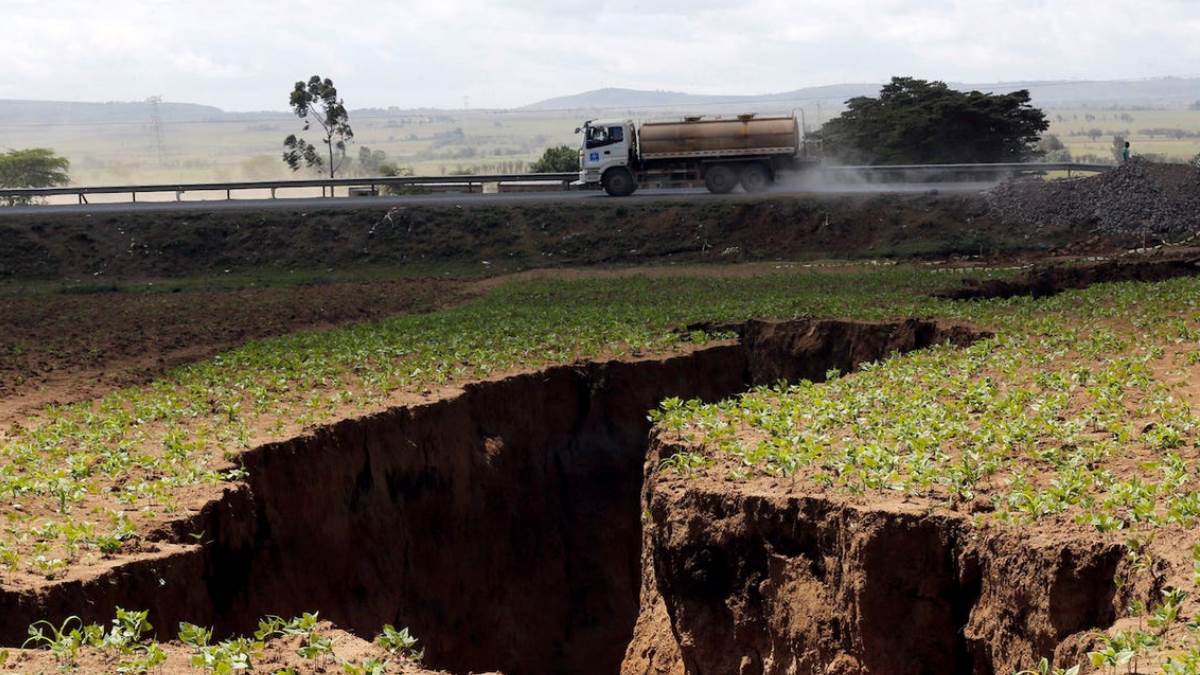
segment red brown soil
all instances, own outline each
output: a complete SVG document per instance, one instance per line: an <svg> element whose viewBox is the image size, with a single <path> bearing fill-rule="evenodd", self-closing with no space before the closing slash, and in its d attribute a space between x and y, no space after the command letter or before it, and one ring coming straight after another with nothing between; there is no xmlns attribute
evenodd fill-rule
<svg viewBox="0 0 1200 675"><path fill-rule="evenodd" d="M116 387L143 382L177 365L198 360L258 338L377 319L408 312L426 311L447 304L464 295L464 284L445 280L416 279L359 283L333 283L324 285L169 292L106 292L82 294L44 293L0 296L0 423L49 403L63 403L94 398Z"/></svg>
<svg viewBox="0 0 1200 675"><path fill-rule="evenodd" d="M969 516L945 511L930 503L847 499L799 494L765 480L735 486L719 478L683 478L655 468L658 461L681 448L657 441L648 457L641 607L638 624L621 669L624 675L659 673L886 673L898 675L943 672L992 674L1014 672L1048 655L1056 663L1078 662L1097 629L1109 627L1131 601L1156 599L1162 580L1133 570L1119 537L1044 535L1033 529L974 527ZM1117 577L1131 580L1118 590Z"/></svg>
<svg viewBox="0 0 1200 675"><path fill-rule="evenodd" d="M1076 660L1091 642L1091 631L1109 627L1129 601L1154 598L1168 577L1157 568L1135 571L1119 538L1039 528L983 528L934 502L856 499L801 490L772 479L730 484L719 471L686 480L659 468L676 446L650 437L645 411L669 396L716 400L758 383L803 376L817 381L832 367L848 372L869 360L946 341L962 345L981 336L975 331L918 321L891 323L799 321L737 325L741 344L717 344L672 357L562 366L467 386L457 395L342 422L292 440L258 447L243 456L248 478L194 515L150 536L152 548L113 560L108 568L29 588L0 588L0 643L17 644L30 620L75 615L102 622L117 605L149 609L158 627L188 619L230 634L248 631L259 616L315 610L358 636L371 636L385 622L411 627L427 647L427 663L455 671L497 669L511 673L843 673L1010 672L1046 655ZM1162 557L1190 573L1190 559L1167 544Z"/></svg>
<svg viewBox="0 0 1200 675"><path fill-rule="evenodd" d="M427 647L427 663L461 672L496 668L511 673L612 673L617 671L637 618L641 547L640 490L649 427L645 412L670 395L716 400L778 373L768 362L787 357L804 365L789 372L817 377L833 366L849 370L862 361L939 342L971 339L970 332L918 321L884 324L800 321L787 324L751 324L743 328L743 346L722 343L670 358L564 366L467 387L458 396L343 422L310 435L253 449L241 459L249 475L244 486L228 490L197 514L153 535L153 550L117 558L108 566L30 589L0 588L0 640L17 643L31 620L79 614L87 621L103 621L119 605L149 609L155 625L172 626L183 620L214 626L222 633L244 633L263 614L291 615L314 610L359 635L373 635L384 622L411 627Z"/></svg>

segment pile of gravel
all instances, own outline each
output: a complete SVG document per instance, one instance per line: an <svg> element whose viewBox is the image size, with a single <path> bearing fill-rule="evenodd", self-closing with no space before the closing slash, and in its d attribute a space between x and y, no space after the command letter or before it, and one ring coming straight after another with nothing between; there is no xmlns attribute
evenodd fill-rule
<svg viewBox="0 0 1200 675"><path fill-rule="evenodd" d="M1002 222L1029 227L1068 226L1100 234L1115 235L1169 237L1200 232L1200 168L1185 164L1153 163L1135 157L1109 173L1081 179L1048 181L1037 179L1010 181L995 188L987 194L991 214Z"/></svg>

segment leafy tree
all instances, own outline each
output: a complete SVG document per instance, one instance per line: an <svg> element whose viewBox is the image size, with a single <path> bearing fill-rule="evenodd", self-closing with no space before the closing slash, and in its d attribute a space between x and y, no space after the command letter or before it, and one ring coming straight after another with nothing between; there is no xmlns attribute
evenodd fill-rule
<svg viewBox="0 0 1200 675"><path fill-rule="evenodd" d="M1124 158L1124 148L1126 141L1126 136L1119 134L1113 136L1112 145L1112 155L1114 160L1120 164Z"/></svg>
<svg viewBox="0 0 1200 675"><path fill-rule="evenodd" d="M388 160L386 152L382 150L378 150L372 151L368 146L363 146L359 148L358 159L359 169L365 176L382 175L381 168L386 164Z"/></svg>
<svg viewBox="0 0 1200 675"><path fill-rule="evenodd" d="M323 135L320 142L326 146L329 175L333 179L346 159L346 145L354 139L347 110L331 79L313 75L308 82L296 82L289 101L292 110L303 122L303 130L308 131L315 120ZM298 171L302 164L312 168L319 168L327 163L316 146L292 134L285 139L283 159L293 171ZM335 152L338 158L335 164Z"/></svg>
<svg viewBox="0 0 1200 675"><path fill-rule="evenodd" d="M1047 161L1056 162L1069 162L1073 160L1071 154L1059 137L1053 134L1046 134L1040 140L1038 144L1038 151Z"/></svg>
<svg viewBox="0 0 1200 675"><path fill-rule="evenodd" d="M564 145L547 148L541 157L530 166L530 171L534 173L549 173L576 172L580 170L578 149Z"/></svg>
<svg viewBox="0 0 1200 675"><path fill-rule="evenodd" d="M845 160L879 164L985 162L1021 161L1037 156L1039 135L1050 127L1042 110L1030 106L1029 91L1022 90L1007 94L986 94L978 91L964 92L953 90L943 82L897 77L881 89L879 97L856 97L847 102L848 110L825 124L818 134L828 152Z"/></svg>
<svg viewBox="0 0 1200 675"><path fill-rule="evenodd" d="M45 148L29 148L31 149L11 150L0 154L0 187L9 188L27 188L50 187L67 184L70 180L67 172L69 168L69 160L54 154L53 150ZM8 201L11 206L20 203L28 203L28 198L9 197Z"/></svg>

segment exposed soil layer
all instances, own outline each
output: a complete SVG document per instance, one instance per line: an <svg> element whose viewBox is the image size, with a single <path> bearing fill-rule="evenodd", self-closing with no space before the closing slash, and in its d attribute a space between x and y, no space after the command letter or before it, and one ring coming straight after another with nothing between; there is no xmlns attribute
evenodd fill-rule
<svg viewBox="0 0 1200 675"><path fill-rule="evenodd" d="M1179 277L1200 275L1200 252L1193 252L1152 259L1116 259L1097 263L1067 266L1050 266L1035 268L1016 280L993 280L963 279L961 286L936 292L935 297L960 300L975 299L1007 298L1019 296L1048 297L1068 290L1085 288L1096 283L1131 281L1156 282Z"/></svg>
<svg viewBox="0 0 1200 675"><path fill-rule="evenodd" d="M621 671L625 675L660 673L885 673L897 675L929 673L1010 673L1048 656L1054 663L1078 662L1089 641L1088 631L1110 626L1131 599L1150 599L1160 590L1151 583L1128 583L1118 592L1116 577L1131 574L1122 543L1093 537L1039 539L1028 530L974 528L967 516L937 511L916 503L852 503L844 499L790 494L784 485L731 488L722 480L683 478L654 468L659 460L683 448L656 442L648 458L642 604L638 624Z"/></svg>
<svg viewBox="0 0 1200 675"><path fill-rule="evenodd" d="M738 327L743 339L664 359L580 364L466 386L461 394L426 405L394 409L362 419L348 420L291 441L255 448L242 458L249 477L197 515L151 536L155 545L135 559L114 559L111 570L87 578L48 583L34 590L0 590L0 643L20 644L31 621L79 615L86 621L107 621L116 605L149 609L155 626L173 626L182 620L215 626L222 633L248 632L260 616L319 610L322 617L361 636L373 636L384 622L410 627L424 642L427 664L459 672L495 669L510 673L616 673L638 617L642 531L641 488L650 425L645 412L671 395L717 400L759 383L794 377L822 378L832 367L846 372L866 361L943 342L964 344L978 337L972 331L912 320L895 323L800 321L776 324L754 322Z"/></svg>
<svg viewBox="0 0 1200 675"><path fill-rule="evenodd" d="M812 257L948 256L1047 250L1080 240L1080 233L1068 227L1040 227L1034 232L995 223L983 198L971 195L879 195L826 197L747 197L725 200L632 201L608 200L585 204L477 205L465 199L462 206L414 206L317 212L289 211L103 215L6 216L0 220L0 279L67 278L109 279L178 276L255 269L355 269L364 266L450 266L457 270L502 271L561 266L622 263L773 260Z"/></svg>
<svg viewBox="0 0 1200 675"><path fill-rule="evenodd" d="M423 311L445 305L464 292L462 283L442 280L413 279L405 280L221 290L181 290L177 292L101 292L82 294L40 293L29 295L0 295L0 422L46 403L64 403L97 396L114 387L143 382L178 364L201 359L256 338L375 319L406 312Z"/></svg>

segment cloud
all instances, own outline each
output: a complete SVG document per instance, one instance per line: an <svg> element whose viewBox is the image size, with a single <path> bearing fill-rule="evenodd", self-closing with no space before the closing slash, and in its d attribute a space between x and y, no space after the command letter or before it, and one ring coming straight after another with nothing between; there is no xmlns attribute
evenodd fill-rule
<svg viewBox="0 0 1200 675"><path fill-rule="evenodd" d="M1028 79L1138 77L1178 74L1182 64L1200 63L1200 4L1187 0L1144 0L1137 4L1107 0L836 0L746 0L735 4L714 0L464 1L374 3L356 0L230 1L134 0L35 2L27 0L0 0L0 11L6 18L6 39L0 43L0 90L5 96L85 100L138 100L159 92L169 100L210 103L230 109L282 109L292 82L317 72L334 78L352 106L458 106L466 95L475 106L511 107L547 97L607 86L750 94L847 81L881 81L896 73L972 82Z"/></svg>

